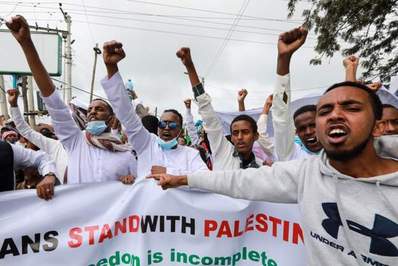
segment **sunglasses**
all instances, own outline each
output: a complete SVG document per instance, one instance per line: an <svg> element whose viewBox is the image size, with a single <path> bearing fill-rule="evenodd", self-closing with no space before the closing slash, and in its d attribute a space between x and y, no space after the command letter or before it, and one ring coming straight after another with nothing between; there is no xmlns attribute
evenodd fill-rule
<svg viewBox="0 0 398 266"><path fill-rule="evenodd" d="M176 122L172 121L166 121L160 120L158 124L158 127L161 129L165 129L167 127L170 129L176 129L178 125L177 124Z"/></svg>

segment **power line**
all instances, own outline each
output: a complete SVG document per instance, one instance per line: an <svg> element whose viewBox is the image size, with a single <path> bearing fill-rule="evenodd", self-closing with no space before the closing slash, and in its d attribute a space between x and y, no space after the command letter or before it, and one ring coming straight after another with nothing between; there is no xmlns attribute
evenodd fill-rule
<svg viewBox="0 0 398 266"><path fill-rule="evenodd" d="M168 31L155 29L152 29L140 27L136 27L123 25L109 24L97 22L88 21L88 23L95 25L128 29L138 30L152 32L156 32L160 33L177 35L203 38L212 39L219 39L223 40L224 38L223 37L204 35L198 34L184 33L172 31ZM259 41L253 40L248 40L242 39L232 38L229 40L240 42L252 43L270 45L276 45L276 43L272 42ZM62 20L60 19L38 19L38 21L51 21L62 22ZM267 34L265 33L263 34L255 32L248 32L246 33L250 33L262 35L274 35L272 34ZM74 22L79 23L87 23L87 21L79 20L74 20ZM309 46L303 46L303 48L309 49L313 49L315 47ZM202 27L199 25L191 25L194 27ZM187 24L183 26L192 26ZM221 29L213 28L216 30L221 30ZM166 24L168 23L165 23L160 22L158 23ZM26 19L29 20L28 16Z"/></svg>
<svg viewBox="0 0 398 266"><path fill-rule="evenodd" d="M233 30L234 32L235 27L239 22L240 19L244 13L250 1L251 0L245 0L247 1L243 3L238 13L238 14L231 25L229 30L224 39L221 45L217 51L215 56L214 57L207 70L205 76L206 77L209 75L213 67L217 61L218 59L222 54L224 50L232 36Z"/></svg>
<svg viewBox="0 0 398 266"><path fill-rule="evenodd" d="M161 14L147 13L113 9L96 7L89 6L83 6L85 9L84 13L81 13L81 9L68 9L69 13L85 15L87 21L87 15L94 17L108 17L113 19L128 20L132 20L139 21L138 19L119 17L102 16L97 14L98 10L106 10L106 14L110 14L112 10L130 16L134 15L141 16L159 17L163 18L191 21L210 24L217 25L221 25L230 27L230 24L226 23L210 21L203 20L197 19L192 19L190 15L189 18L186 16L165 15ZM286 31L286 29L281 29L261 27L249 25L237 25L236 27L242 28L264 30L278 33ZM58 10L58 8L52 7L48 7L38 6L34 3L31 2L31 4L38 8L47 9L54 9ZM81 5L77 4L65 3L68 5L81 7ZM157 23L161 23L163 22L147 21L142 20L142 22ZM247 33L260 34L262 33L256 32L246 32ZM93 8L97 11L92 11L87 9L88 8ZM264 33L264 35L273 35L268 33ZM54 2L47 2L43 4L52 3L56 3ZM192 27L199 27L199 25L196 25ZM89 14L90 12L94 12L94 14ZM31 7L28 4L27 7ZM170 23L169 21L164 23ZM246 31L239 31L240 32L244 32ZM7 2L10 4L12 2ZM49 12L50 16L52 14ZM242 17L241 20L245 18ZM205 25L201 27L206 27ZM187 24L184 25L188 26ZM217 30L216 28L213 29Z"/></svg>
<svg viewBox="0 0 398 266"><path fill-rule="evenodd" d="M146 1L130 0L130 2L135 2L148 5L154 5L182 9L195 11L228 16L226 17L208 17L202 16L197 18L218 19L233 19L237 14L220 11L210 10L206 9L192 8L184 6L159 3ZM111 8L107 8L95 6L84 5L73 3L63 3L64 7L65 6L85 7L89 9L94 9L95 12L101 12L100 10L105 11L103 12L109 13L109 11L113 11L128 14L134 11L115 9ZM250 16L242 16L241 20L261 20L278 22L287 23L299 23L305 21L302 19L285 19L262 17ZM27 7L35 5L57 5L58 7L59 2L27 2L17 2L22 6L27 6ZM10 5L14 5L16 1L0 1L0 4ZM180 16L183 17L194 17L190 15L191 16Z"/></svg>
<svg viewBox="0 0 398 266"><path fill-rule="evenodd" d="M204 9L196 8L192 8L184 6L168 4L159 3L147 1L139 0L128 0L129 2L133 2L145 4L150 5L155 5L159 6L168 7L187 10L198 11L207 13L220 14L234 16L236 16L240 13L236 14L227 12L219 11ZM248 15L242 17L246 18L250 18L254 19L271 21L289 23L296 23L286 20L282 19L270 18L257 17L253 16L246 16Z"/></svg>
<svg viewBox="0 0 398 266"><path fill-rule="evenodd" d="M171 31L152 29L122 25L116 25L114 24L112 25L104 23L94 22L90 22L91 24L104 26L109 27L113 27L125 29L131 29L144 31L153 32L163 33L168 34L186 36L194 37L198 37L212 39L219 39L224 40L224 38L215 36L202 35L200 34L184 33ZM230 40L240 42L253 43L271 45L276 45L276 43L274 42L267 42L251 40L247 40L231 38ZM80 23L86 23L85 21L75 20L74 19L75 22Z"/></svg>
<svg viewBox="0 0 398 266"><path fill-rule="evenodd" d="M140 22L144 22L162 24L189 27L208 29L212 29L222 31L227 31L230 29L224 28L214 27L201 25L193 24L186 24L176 23L161 21L150 20L140 19L129 18L117 17L102 15L88 15L94 17L108 18L118 20L136 21ZM269 36L279 36L279 34L254 31L235 30L235 32L239 32L253 34ZM59 21L62 19L38 19L38 21L42 20L46 21ZM71 13L74 15L82 15L84 14L75 13ZM223 24L228 25L230 24L223 23ZM23 12L26 13L30 13L28 12Z"/></svg>
<svg viewBox="0 0 398 266"><path fill-rule="evenodd" d="M13 13L16 9L20 3L18 2L16 3L15 4L15 5L11 12L10 12L4 17L7 17Z"/></svg>
<svg viewBox="0 0 398 266"><path fill-rule="evenodd" d="M146 20L142 19L138 19L127 17L119 17L103 15L94 14L87 14L91 17L108 18L120 20L135 21L155 23L161 23L173 25L189 25L206 28L213 28L211 27L194 24L188 24L174 23L162 21ZM230 24L229 23L215 22L197 19L192 19L190 18L162 15L147 13L140 13L135 15L139 15L153 17L157 17L171 19L188 21L197 22L216 25L228 26L229 28ZM275 32L274 34L264 32L264 33L259 32L255 32L236 30L235 31L268 35L280 35L278 34L287 30L283 29L279 29L260 27L255 26L241 25L236 26L240 28L253 29L268 31ZM84 13L79 12L75 12L72 10L68 10L70 14L77 15L84 15ZM48 12L41 12L45 14L48 13L51 15L51 13L47 11ZM24 13L33 13L28 11L24 11ZM131 13L128 15L133 16L134 14ZM219 28L220 30L224 28ZM90 11L86 12L90 13Z"/></svg>
<svg viewBox="0 0 398 266"><path fill-rule="evenodd" d="M86 7L85 2L84 0L81 0L83 5L84 11L85 16L88 28L92 43L95 43L92 32L90 25L88 21L87 11Z"/></svg>
<svg viewBox="0 0 398 266"><path fill-rule="evenodd" d="M144 22L162 24L178 26L186 27L190 27L208 29L212 29L220 31L229 31L229 29L225 28L214 27L201 25L193 24L185 24L169 22L140 19L128 18L117 17L102 15L88 15L94 17L108 18L118 20L124 20L133 21ZM236 29L233 31L237 32L253 34L269 36L279 36L279 34L274 33L270 33L254 31L236 30ZM227 25L229 24L223 23L221 23ZM77 13L73 13L74 15Z"/></svg>
<svg viewBox="0 0 398 266"><path fill-rule="evenodd" d="M227 14L230 17L220 17L198 16L191 16L193 15L185 16L173 15L155 14L139 12L132 11L107 8L103 8L95 6L91 6L68 3L64 3L64 5L67 5L79 7L79 9L68 9L70 12L75 11L81 11L81 7L86 8L87 12L102 13L111 14L109 13L120 14L129 14L127 15L133 14L140 15L159 16L177 18L192 18L215 19L233 19L236 14L223 12L219 12L208 10L206 11L211 12ZM278 22L285 23L292 23L296 24L301 23L304 21L301 19L294 19L296 20L290 19L291 20L273 18L261 17L245 16L240 19L243 20L261 20ZM20 6L25 7L29 7L34 6L38 3L34 2L26 2L24 3L20 2ZM15 3L13 2L9 2L5 1L5 2L0 1L0 4L10 5ZM55 7L47 7L37 6L38 8L59 9ZM56 2L50 2L40 3L39 4L59 4Z"/></svg>
<svg viewBox="0 0 398 266"><path fill-rule="evenodd" d="M72 88L86 93L89 94L91 93L87 91L78 87L71 85ZM66 85L66 82L53 78L50 79L56 82L60 83L64 85ZM95 94L93 94L94 96L102 99L107 100L105 97Z"/></svg>

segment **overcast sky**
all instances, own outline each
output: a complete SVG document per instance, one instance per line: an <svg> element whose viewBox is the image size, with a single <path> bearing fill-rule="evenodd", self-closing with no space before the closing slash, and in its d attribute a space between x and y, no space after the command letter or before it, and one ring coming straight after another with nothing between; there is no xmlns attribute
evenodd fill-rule
<svg viewBox="0 0 398 266"><path fill-rule="evenodd" d="M298 26L302 22L301 11L309 5L305 0L300 3L293 18L287 20L287 0L197 0L193 1L181 0L159 0L137 1L116 0L112 1L82 0L79 1L62 1L64 10L72 15L73 63L73 85L88 91L90 87L94 55L93 48L97 42L102 46L103 42L110 40L117 40L123 43L127 56L119 66L124 79L132 78L138 95L144 102L152 108L156 106L161 110L168 108L183 110L183 99L192 96L188 78L184 73L184 68L174 53L181 47L186 46L191 48L192 56L199 74L205 78L205 87L212 97L215 108L222 111L237 111L236 95L239 88L246 88L249 92L246 103L247 109L261 107L265 99L272 91L275 80L277 51L276 46L278 34ZM313 66L308 63L316 54L313 49L315 41L314 33L310 33L304 46L294 55L291 66L293 98L320 93L328 86L343 79L344 75L341 55L337 54L331 59L324 59L322 66ZM66 28L63 18L56 1L0 1L0 16L4 17L16 14L23 14L31 25ZM97 66L95 94L104 95L99 81L105 74L105 68L100 57ZM73 90L73 95L88 102L88 94ZM239 20L238 12L244 12Z"/></svg>

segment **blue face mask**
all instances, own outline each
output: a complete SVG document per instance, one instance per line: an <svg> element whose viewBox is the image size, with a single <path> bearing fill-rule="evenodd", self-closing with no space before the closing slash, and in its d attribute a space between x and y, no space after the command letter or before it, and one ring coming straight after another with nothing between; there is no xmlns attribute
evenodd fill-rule
<svg viewBox="0 0 398 266"><path fill-rule="evenodd" d="M306 148L306 147L302 142L300 138L296 135L295 134L295 138L294 140L296 144L300 145L303 150L307 153L313 155L317 155L321 152L312 152Z"/></svg>
<svg viewBox="0 0 398 266"><path fill-rule="evenodd" d="M97 120L99 121L89 121L86 126L86 131L87 131L91 134L95 136L101 135L107 128L105 121L101 120Z"/></svg>
<svg viewBox="0 0 398 266"><path fill-rule="evenodd" d="M160 138L157 138L158 142L158 143L164 151L165 150L169 150L173 148L178 144L177 139L178 138L175 138L169 141L165 141Z"/></svg>

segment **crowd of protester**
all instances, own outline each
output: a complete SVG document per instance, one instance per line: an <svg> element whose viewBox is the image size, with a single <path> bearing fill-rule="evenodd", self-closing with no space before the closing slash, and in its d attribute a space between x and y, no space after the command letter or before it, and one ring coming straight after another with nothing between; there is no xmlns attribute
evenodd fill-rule
<svg viewBox="0 0 398 266"><path fill-rule="evenodd" d="M238 107L241 114L235 117L230 124L230 136L225 136L222 122L214 109L211 98L200 81L189 48L183 47L175 53L187 71L194 99L181 100L185 107L184 117L175 109L166 109L158 118L150 113L133 90L127 90L117 64L126 57L122 43L114 41L103 43L103 59L108 75L100 82L109 100L95 99L85 108L73 103L65 104L41 62L30 36L28 25L23 17L17 16L6 24L23 50L51 119L51 124L41 124L32 129L25 121L18 105L18 90L8 90L11 117L10 121L1 120L0 162L1 168L1 191L17 189L36 189L39 197L48 200L54 196L54 185L77 184L119 180L125 184L133 184L135 180L150 177L157 179L164 188L188 185L240 198L278 202L291 202L303 204L303 222L311 227L313 220L304 212L311 212L323 192L328 201L337 201L324 190L335 190L332 185L315 181L319 176L332 175L334 184L346 179L350 180L350 186L356 186L355 178L374 180L368 183L375 187L384 182L391 190L382 190L388 202L392 199L391 193L397 194L398 166L398 106L381 102L376 93L382 84L370 84L357 80L358 57L350 56L343 61L345 81L331 86L320 99L317 105L305 105L292 112L291 104L290 63L295 53L305 42L308 32L303 26L281 34L279 38L275 88L272 95L264 95L264 106L258 121L245 113L245 99L249 92L244 89L238 91ZM388 208L392 218L397 218L397 207L384 206L381 199L374 198L379 204L376 209ZM195 121L191 109L191 103L197 104L200 120ZM273 137L268 134L267 123L272 114ZM314 252L310 256L312 262L318 262L321 255ZM340 188L335 197L344 196L345 189ZM307 241L308 247L317 251L316 244ZM394 176L387 181L383 179L385 175Z"/></svg>

